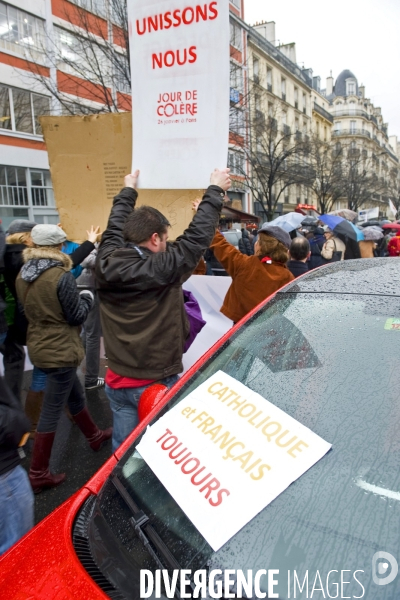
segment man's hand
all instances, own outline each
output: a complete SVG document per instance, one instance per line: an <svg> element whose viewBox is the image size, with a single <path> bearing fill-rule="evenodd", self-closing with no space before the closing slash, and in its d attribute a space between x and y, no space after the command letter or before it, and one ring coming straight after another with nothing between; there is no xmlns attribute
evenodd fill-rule
<svg viewBox="0 0 400 600"><path fill-rule="evenodd" d="M230 173L230 168L219 170L221 169L215 169L211 175L210 181L211 185L215 185L220 187L226 192L231 186L231 181L229 173Z"/></svg>
<svg viewBox="0 0 400 600"><path fill-rule="evenodd" d="M134 189L138 188L137 187L137 182L140 172L141 171L137 170L132 174L130 174L124 177L124 187L130 187Z"/></svg>
<svg viewBox="0 0 400 600"><path fill-rule="evenodd" d="M98 234L100 233L100 228L99 226L95 228L94 227L92 224L90 231L87 231L87 239L94 244L96 243Z"/></svg>
<svg viewBox="0 0 400 600"><path fill-rule="evenodd" d="M201 200L202 199L198 198L193 201L192 202L192 210L195 212L197 212L200 202L201 204Z"/></svg>

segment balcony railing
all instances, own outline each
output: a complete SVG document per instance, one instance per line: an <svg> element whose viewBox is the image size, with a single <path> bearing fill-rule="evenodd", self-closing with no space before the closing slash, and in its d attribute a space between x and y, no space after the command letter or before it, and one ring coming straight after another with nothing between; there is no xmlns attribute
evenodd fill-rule
<svg viewBox="0 0 400 600"><path fill-rule="evenodd" d="M284 124L282 128L282 133L285 135L291 135L291 130L290 126L289 126L285 124Z"/></svg>
<svg viewBox="0 0 400 600"><path fill-rule="evenodd" d="M353 116L362 117L371 121L379 128L378 120L375 116L370 114L366 111L362 109L340 109L342 110L337 110L333 113L333 117L342 117L346 116L353 117ZM384 131L383 127L381 131Z"/></svg>
<svg viewBox="0 0 400 600"><path fill-rule="evenodd" d="M282 92L281 96L282 98L282 100L286 101L286 93Z"/></svg>
<svg viewBox="0 0 400 600"><path fill-rule="evenodd" d="M254 83L259 84L260 84L260 78L258 74L254 74L253 77L253 79Z"/></svg>
<svg viewBox="0 0 400 600"><path fill-rule="evenodd" d="M28 206L29 204L28 200L27 187L23 186L12 186L0 185L0 206Z"/></svg>
<svg viewBox="0 0 400 600"><path fill-rule="evenodd" d="M272 93L272 85L273 84L269 83L267 85L267 91Z"/></svg>
<svg viewBox="0 0 400 600"><path fill-rule="evenodd" d="M314 108L315 112L316 112L327 120L331 123L333 123L333 118L331 114L326 110L315 102L314 103Z"/></svg>
<svg viewBox="0 0 400 600"><path fill-rule="evenodd" d="M360 129L342 129L340 130L334 130L332 133L333 136L341 136L358 135L366 137L371 138L371 134L368 131Z"/></svg>

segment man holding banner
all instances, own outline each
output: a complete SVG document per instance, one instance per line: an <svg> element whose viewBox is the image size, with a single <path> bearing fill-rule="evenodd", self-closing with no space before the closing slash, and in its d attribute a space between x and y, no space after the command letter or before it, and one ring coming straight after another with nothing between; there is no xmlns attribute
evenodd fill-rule
<svg viewBox="0 0 400 600"><path fill-rule="evenodd" d="M167 242L169 222L159 211L152 207L142 206L134 211L138 194L136 190L139 171L125 177L125 186L115 198L106 230L103 235L96 265L96 274L105 347L109 367L106 377L106 391L113 414L113 451L117 448L138 423L138 401L143 390L156 381L172 387L183 368L182 359L184 344L189 332L189 326L184 307L182 284L193 272L201 257L212 241L218 224L225 194L231 184L228 169L216 170L211 174L211 184L207 189L192 221L183 234L173 243Z"/></svg>

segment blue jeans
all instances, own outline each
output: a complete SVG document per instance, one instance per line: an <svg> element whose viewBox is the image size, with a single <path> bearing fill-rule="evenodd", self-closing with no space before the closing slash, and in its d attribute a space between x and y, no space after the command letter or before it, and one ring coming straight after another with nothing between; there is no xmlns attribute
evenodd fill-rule
<svg viewBox="0 0 400 600"><path fill-rule="evenodd" d="M0 556L4 553L33 527L34 523L34 497L26 471L20 465L0 476Z"/></svg>
<svg viewBox="0 0 400 600"><path fill-rule="evenodd" d="M143 391L153 384L149 384L138 388L129 388L113 389L106 385L105 388L106 394L110 402L110 407L113 414L113 424L112 451L114 452L139 423L138 410L138 405L140 397ZM175 384L178 379L178 375L173 375L153 383L163 384L170 388Z"/></svg>
<svg viewBox="0 0 400 600"><path fill-rule="evenodd" d="M32 376L32 381L30 389L35 392L45 391L47 379L47 374L42 370L35 366L34 365Z"/></svg>

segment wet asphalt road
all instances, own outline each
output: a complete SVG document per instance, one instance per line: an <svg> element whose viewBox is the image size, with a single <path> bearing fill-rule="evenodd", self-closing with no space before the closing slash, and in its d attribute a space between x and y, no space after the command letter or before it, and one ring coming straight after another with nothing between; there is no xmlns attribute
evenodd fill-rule
<svg viewBox="0 0 400 600"><path fill-rule="evenodd" d="M83 486L98 469L104 464L111 454L111 440L97 452L93 452L78 427L69 420L67 415L64 411L58 425L56 436L51 456L50 467L53 473L66 473L66 481L58 487L47 490L35 496L35 523L39 522ZM87 404L93 418L100 428L106 428L112 426L112 416L104 388L86 392ZM33 443L29 441L26 447L26 457L22 462L23 467L28 471ZM26 371L24 378L23 402L31 380L31 371ZM104 376L104 360L102 360L100 376ZM83 382L83 374L81 370L77 371Z"/></svg>

